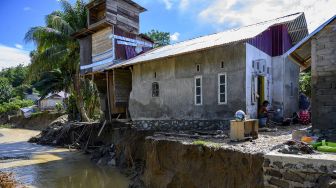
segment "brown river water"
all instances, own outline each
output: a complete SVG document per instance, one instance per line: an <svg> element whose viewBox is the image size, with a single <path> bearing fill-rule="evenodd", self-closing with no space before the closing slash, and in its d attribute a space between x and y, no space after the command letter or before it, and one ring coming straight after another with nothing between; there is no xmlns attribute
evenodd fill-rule
<svg viewBox="0 0 336 188"><path fill-rule="evenodd" d="M36 135L40 132L36 131L19 129L0 129L0 171L9 172L13 172L15 179L29 187L48 188L128 188L129 180L116 169L109 167L100 167L94 164L89 160L89 156L85 155L78 151L70 151L67 149L56 148L29 143L26 141L31 137Z"/></svg>

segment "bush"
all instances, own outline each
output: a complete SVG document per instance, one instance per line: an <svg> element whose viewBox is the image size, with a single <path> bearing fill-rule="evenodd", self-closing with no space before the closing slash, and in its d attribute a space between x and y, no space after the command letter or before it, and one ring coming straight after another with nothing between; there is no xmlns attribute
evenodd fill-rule
<svg viewBox="0 0 336 188"><path fill-rule="evenodd" d="M0 114L1 114L17 111L21 108L26 107L28 107L34 105L34 102L30 100L26 100L14 99L13 101L7 102L0 104Z"/></svg>
<svg viewBox="0 0 336 188"><path fill-rule="evenodd" d="M63 104L59 103L56 103L55 108L58 112L64 111L63 110Z"/></svg>
<svg viewBox="0 0 336 188"><path fill-rule="evenodd" d="M307 72L300 73L299 83L300 91L301 92L303 92L306 96L310 97L311 95L311 71Z"/></svg>

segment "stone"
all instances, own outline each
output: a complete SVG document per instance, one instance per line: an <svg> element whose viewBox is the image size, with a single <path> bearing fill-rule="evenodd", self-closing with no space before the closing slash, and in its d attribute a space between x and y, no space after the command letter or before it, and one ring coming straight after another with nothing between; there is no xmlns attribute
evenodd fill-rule
<svg viewBox="0 0 336 188"><path fill-rule="evenodd" d="M304 182L304 178L298 174L293 172L291 172L287 171L283 173L283 175L284 179L299 183L303 184Z"/></svg>
<svg viewBox="0 0 336 188"><path fill-rule="evenodd" d="M270 163L270 160L269 159L265 159L264 162L264 167L269 167Z"/></svg>
<svg viewBox="0 0 336 188"><path fill-rule="evenodd" d="M283 163L279 161L275 161L274 163L273 161L273 165L280 169L284 168L283 167Z"/></svg>
<svg viewBox="0 0 336 188"><path fill-rule="evenodd" d="M276 178L274 178L272 177L268 182L269 184L282 188L289 188L290 186L290 184L286 181Z"/></svg>
<svg viewBox="0 0 336 188"><path fill-rule="evenodd" d="M282 177L282 173L280 171L272 169L267 169L269 170L266 170L265 174L273 177L276 177L281 179Z"/></svg>
<svg viewBox="0 0 336 188"><path fill-rule="evenodd" d="M321 165L319 169L323 172L326 173L328 172L328 170L327 166L323 165L322 166Z"/></svg>
<svg viewBox="0 0 336 188"><path fill-rule="evenodd" d="M116 166L116 160L115 159L111 159L107 164L110 166Z"/></svg>

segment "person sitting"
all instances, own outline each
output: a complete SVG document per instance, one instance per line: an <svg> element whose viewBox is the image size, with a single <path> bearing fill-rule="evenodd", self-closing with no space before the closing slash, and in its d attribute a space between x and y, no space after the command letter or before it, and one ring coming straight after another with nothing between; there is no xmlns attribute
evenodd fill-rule
<svg viewBox="0 0 336 188"><path fill-rule="evenodd" d="M267 101L265 101L263 102L258 114L259 118L259 123L261 128L262 127L266 126L269 116L268 112L269 114L269 112L267 108L269 104L269 102Z"/></svg>
<svg viewBox="0 0 336 188"><path fill-rule="evenodd" d="M309 109L310 109L310 103L309 99L305 94L301 92L299 98L299 112L296 113L296 115L298 123L302 124L303 125L308 125L311 121Z"/></svg>

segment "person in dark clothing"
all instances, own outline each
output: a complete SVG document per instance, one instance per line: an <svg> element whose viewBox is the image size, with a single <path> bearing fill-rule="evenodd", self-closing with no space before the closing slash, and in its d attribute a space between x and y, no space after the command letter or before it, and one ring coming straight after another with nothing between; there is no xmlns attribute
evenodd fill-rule
<svg viewBox="0 0 336 188"><path fill-rule="evenodd" d="M301 92L299 96L299 109L302 110L308 110L310 107L310 102L308 98L305 94Z"/></svg>
<svg viewBox="0 0 336 188"><path fill-rule="evenodd" d="M293 123L298 123L304 125L308 125L311 121L311 116L309 111L310 107L310 103L309 99L304 93L300 93L299 100L299 112L295 113L293 119Z"/></svg>
<svg viewBox="0 0 336 188"><path fill-rule="evenodd" d="M268 111L267 106L268 108L269 102L268 101L264 101L259 111L259 118L267 118L268 116Z"/></svg>

